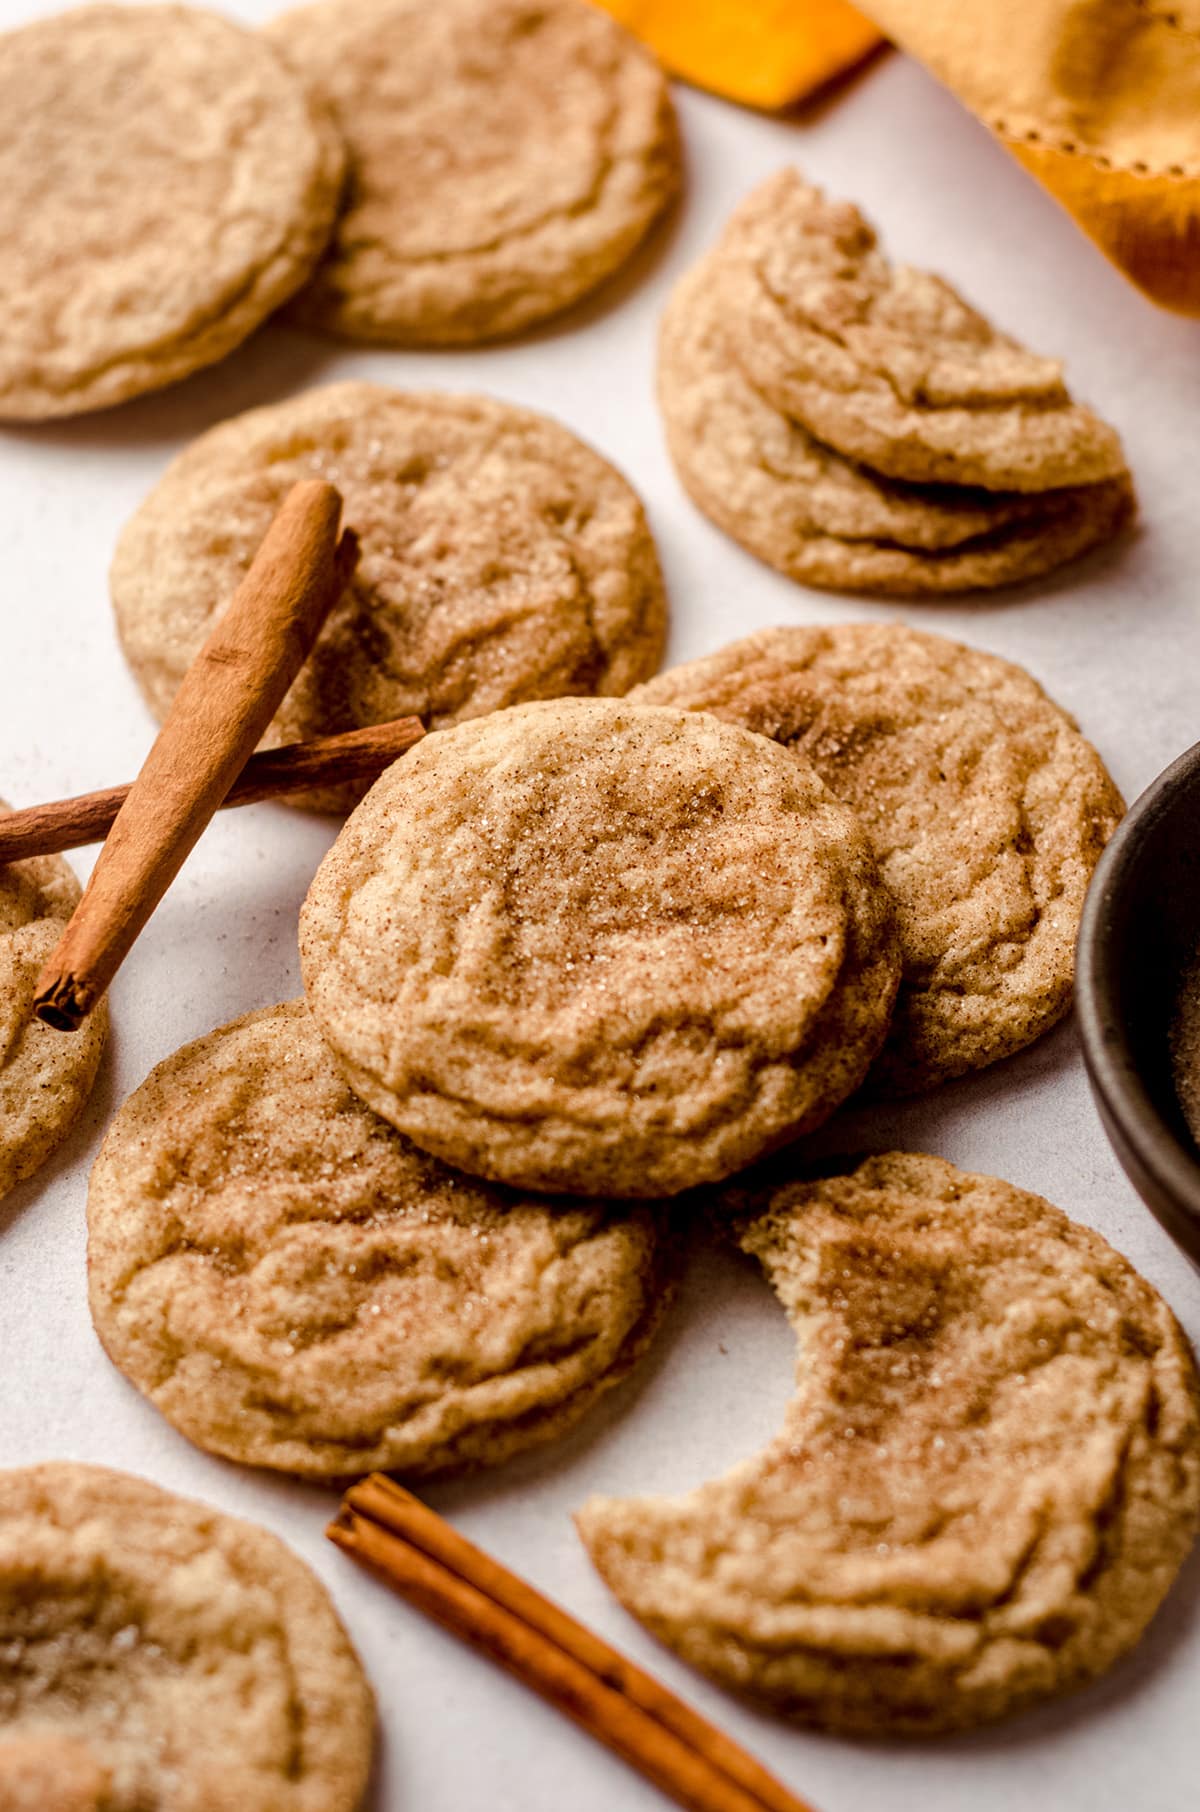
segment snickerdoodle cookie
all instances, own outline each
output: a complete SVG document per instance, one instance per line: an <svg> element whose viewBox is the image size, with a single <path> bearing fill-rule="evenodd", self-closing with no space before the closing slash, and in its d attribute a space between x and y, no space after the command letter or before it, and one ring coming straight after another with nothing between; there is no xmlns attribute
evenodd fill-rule
<svg viewBox="0 0 1200 1812"><path fill-rule="evenodd" d="M558 312L600 284L626 260L679 188L680 160L676 122L665 78L648 53L615 20L579 0L319 0L272 21L267 35L330 107L348 146L350 172L344 207L330 250L295 306L302 318L351 338L407 344L463 344L509 335Z"/></svg>
<svg viewBox="0 0 1200 1812"><path fill-rule="evenodd" d="M0 867L0 1197L39 1168L70 1129L91 1091L103 1051L108 1026L107 1003L103 1001L77 1031L64 1034L31 1017L37 976L53 950L81 895L73 872L61 857L46 855Z"/></svg>
<svg viewBox="0 0 1200 1812"><path fill-rule="evenodd" d="M0 1773L70 1788L81 1812L355 1812L365 1790L374 1733L371 1690L323 1585L281 1541L267 1531L123 1473L64 1461L0 1473Z"/></svg>
<svg viewBox="0 0 1200 1812"><path fill-rule="evenodd" d="M53 1737L7 1739L0 1733L0 1812L107 1812L111 1804L111 1776L88 1745L75 1739Z"/></svg>
<svg viewBox="0 0 1200 1812"><path fill-rule="evenodd" d="M105 407L177 380L231 352L306 279L331 233L345 160L335 129L321 106L264 40L213 13L190 7L98 4L55 15L0 36L0 383L0 419L42 419Z"/></svg>
<svg viewBox="0 0 1200 1812"><path fill-rule="evenodd" d="M745 274L741 313L728 326L730 352L766 401L839 453L886 476L915 482L981 486L991 491L1037 492L1125 477L1125 463L1116 431L1068 396L1059 361L1037 356L994 328L937 275L887 262L871 228L852 203L830 200L789 168L762 182L740 205L727 225L718 256Z"/></svg>
<svg viewBox="0 0 1200 1812"><path fill-rule="evenodd" d="M1092 871L1123 810L1122 802L1098 754L1028 673L1005 660L902 624L863 623L768 629L657 677L630 700L706 711L772 738L810 761L832 792L855 810L867 831L895 904L904 970L890 1033L867 1086L896 1094L919 1090L1012 1053L1048 1030L1070 1006L1078 923Z"/></svg>
<svg viewBox="0 0 1200 1812"><path fill-rule="evenodd" d="M252 1014L187 1046L156 1068L114 1119L92 1174L88 1203L90 1300L98 1334L115 1363L185 1435L226 1458L327 1479L377 1469L423 1472L496 1461L562 1433L636 1361L658 1324L667 1272L658 1220L648 1209L526 1198L450 1171L394 1131L352 1094L301 1000Z"/></svg>
<svg viewBox="0 0 1200 1812"><path fill-rule="evenodd" d="M794 1324L799 1344L796 1391L779 1434L761 1455L683 1497L590 1501L577 1519L591 1557L622 1603L664 1641L717 1680L809 1723L857 1733L925 1732L983 1722L1099 1675L1140 1638L1191 1546L1200 1514L1200 1426L1195 1362L1167 1305L1101 1238L1035 1196L993 1178L963 1174L938 1158L895 1153L868 1159L849 1175L733 1191L733 1205L748 1212L740 1243L760 1261Z"/></svg>
<svg viewBox="0 0 1200 1812"><path fill-rule="evenodd" d="M378 781L319 868L301 913L301 958L310 1007L356 1092L422 1147L472 1173L527 1188L619 1197L664 1196L725 1175L822 1120L857 1086L883 1039L900 971L889 899L881 885L862 829L807 765L763 738L700 714L579 698L526 705L430 736Z"/></svg>
<svg viewBox="0 0 1200 1812"><path fill-rule="evenodd" d="M880 476L827 446L757 390L738 358L739 331L747 310L748 274L722 260L720 247L684 276L667 305L661 326L658 386L668 445L680 479L695 503L716 525L762 560L802 583L837 590L920 597L1011 584L1043 575L1111 537L1133 514L1133 493L1127 476L1036 493L990 492L976 486L913 485Z"/></svg>
<svg viewBox="0 0 1200 1812"><path fill-rule="evenodd" d="M656 670L665 637L666 603L654 544L639 499L615 468L558 423L515 405L467 395L412 394L352 381L313 391L220 424L179 455L120 536L110 582L122 644L152 711L161 719L224 602L234 593L287 489L299 478L321 476L337 484L362 550L356 573L274 721L269 740L274 744L358 727L413 713L433 729L527 699L579 693L618 694Z"/></svg>

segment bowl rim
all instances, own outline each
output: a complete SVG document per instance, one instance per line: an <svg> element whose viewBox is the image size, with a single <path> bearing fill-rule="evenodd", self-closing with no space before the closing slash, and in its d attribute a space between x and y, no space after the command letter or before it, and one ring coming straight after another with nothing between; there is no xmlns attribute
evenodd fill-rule
<svg viewBox="0 0 1200 1812"><path fill-rule="evenodd" d="M1076 1007L1086 1067L1104 1119L1108 1119L1156 1189L1173 1205L1171 1210L1139 1188L1151 1211L1194 1259L1200 1259L1200 1158L1185 1145L1163 1116L1141 1078L1115 1005L1119 984L1111 934L1120 904L1150 839L1184 796L1200 790L1200 741L1175 758L1135 800L1116 829L1097 866L1085 900L1077 941ZM1117 1155L1126 1161L1118 1143Z"/></svg>

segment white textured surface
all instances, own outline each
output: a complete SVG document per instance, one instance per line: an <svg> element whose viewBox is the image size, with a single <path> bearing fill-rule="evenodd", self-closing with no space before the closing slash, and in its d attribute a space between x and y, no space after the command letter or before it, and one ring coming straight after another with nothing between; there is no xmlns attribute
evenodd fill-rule
<svg viewBox="0 0 1200 1812"><path fill-rule="evenodd" d="M1082 720L1130 798L1200 732L1194 428L1200 403L1200 326L1159 314L1131 291L973 121L914 67L894 57L805 120L780 122L682 93L691 192L677 223L614 294L529 341L484 353L414 355L350 351L271 326L230 361L176 389L113 413L37 431L0 432L0 517L6 576L0 611L0 791L18 805L132 776L153 733L112 634L104 574L117 529L177 447L221 416L335 377L361 376L413 386L486 389L555 414L618 462L644 494L664 560L674 613L671 657L688 658L762 624L891 614L890 607L808 593L752 562L697 515L673 481L650 390L654 323L666 289L749 185L787 159L866 208L896 255L943 270L973 300L1038 350L1067 354L1071 383L1121 428L1143 500L1143 526L1135 543L1026 593L902 613L1024 663ZM111 1110L162 1056L225 1019L298 991L296 908L334 826L264 805L216 821L132 956L114 991L114 1040L89 1114L49 1169L0 1206L0 1462L70 1457L116 1464L269 1525L291 1541L328 1579L381 1696L383 1735L374 1811L653 1812L661 1799L542 1705L395 1601L322 1542L330 1496L214 1462L189 1447L116 1374L93 1339L84 1296L84 1204L88 1166ZM592 1490L680 1489L738 1458L768 1435L789 1389L792 1345L781 1314L753 1269L724 1255L701 1254L646 1366L565 1445L429 1495L467 1531L657 1671L743 1739L824 1812L1003 1812L1032 1798L1057 1812L1190 1812L1195 1805L1195 1705L1200 1682L1200 1562L1194 1559L1138 1653L1095 1689L982 1735L919 1745L853 1745L794 1731L745 1711L660 1651L608 1601L573 1534L569 1512ZM923 1148L1038 1190L1112 1239L1165 1293L1194 1337L1200 1336L1200 1278L1174 1250L1120 1174L1091 1109L1074 1030L1070 1025L1003 1069L843 1129L871 1143ZM5 27L46 8L0 0Z"/></svg>

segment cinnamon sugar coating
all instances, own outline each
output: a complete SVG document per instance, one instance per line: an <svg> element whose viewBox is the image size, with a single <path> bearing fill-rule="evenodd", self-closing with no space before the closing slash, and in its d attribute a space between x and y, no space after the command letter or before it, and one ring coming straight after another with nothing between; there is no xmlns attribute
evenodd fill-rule
<svg viewBox="0 0 1200 1812"><path fill-rule="evenodd" d="M813 765L831 791L859 814L895 904L905 974L887 1040L867 1087L890 1094L915 1092L1009 1055L1047 1031L1069 1009L1079 920L1091 875L1124 806L1099 756L1073 722L1022 669L995 656L894 622L765 629L697 661L667 671L633 693L631 700L705 711L772 738Z"/></svg>
<svg viewBox="0 0 1200 1812"><path fill-rule="evenodd" d="M31 1016L37 977L55 947L82 893L73 871L60 856L42 856L0 867L0 1197L41 1167L68 1132L88 1098L100 1064L108 1030L108 1002L102 1000L77 1031L64 1035Z"/></svg>
<svg viewBox="0 0 1200 1812"><path fill-rule="evenodd" d="M300 478L327 478L344 494L344 520L361 539L360 565L273 721L271 744L342 731L413 713L433 729L521 701L567 693L618 694L656 670L665 638L666 604L655 548L640 501L614 467L561 425L535 412L484 397L409 393L378 385L346 381L244 414L209 430L179 456L121 533L110 583L122 645L148 702L160 720L223 604L233 595L288 488ZM308 801L328 809L348 809L357 795L335 788Z"/></svg>
<svg viewBox="0 0 1200 1812"><path fill-rule="evenodd" d="M95 4L55 14L0 37L0 419L40 419L102 408L182 378L231 352L308 277L332 229L345 165L340 141L325 112L262 38L207 10L184 6Z"/></svg>
<svg viewBox="0 0 1200 1812"><path fill-rule="evenodd" d="M888 263L869 224L851 203L830 200L792 169L783 169L758 186L735 210L722 237L719 258L746 273L743 311L727 325L733 355L764 399L840 454L893 479L980 486L992 491L1034 492L1122 478L1126 469L1118 434L1091 411L1070 400L1058 361L1036 356L993 327L942 279L930 273Z"/></svg>
<svg viewBox="0 0 1200 1812"><path fill-rule="evenodd" d="M576 1518L589 1553L617 1598L657 1636L721 1683L805 1722L855 1734L927 1733L991 1720L1098 1676L1138 1641L1190 1549L1200 1518L1200 1403L1194 1359L1167 1305L1103 1239L1038 1198L994 1178L968 1175L937 1158L892 1152L820 1181L763 1180L730 1194L743 1248L759 1259L794 1325L798 1342L797 1387L780 1433L759 1456L681 1498L591 1499Z"/></svg>
<svg viewBox="0 0 1200 1812"><path fill-rule="evenodd" d="M117 1113L93 1170L88 1201L90 1302L97 1332L113 1361L176 1427L202 1447L240 1462L331 1480L379 1469L413 1474L496 1462L567 1431L635 1363L656 1329L669 1282L664 1241L650 1209L526 1198L451 1171L410 1144L352 1095L301 1000L251 1014L183 1048L157 1068Z"/></svg>
<svg viewBox="0 0 1200 1812"><path fill-rule="evenodd" d="M1132 516L1135 500L1128 475L1031 494L989 491L969 484L911 484L884 477L836 451L761 393L742 367L739 336L750 306L752 282L744 266L728 261L721 244L681 279L667 304L660 331L658 389L668 446L681 481L698 508L750 553L805 585L891 596L931 597L1022 582L1047 573L1112 537Z"/></svg>
<svg viewBox="0 0 1200 1812"><path fill-rule="evenodd" d="M22 1776L76 1792L75 1800L41 1799L40 1808L76 1812L356 1812L365 1790L373 1741L372 1693L324 1586L284 1543L261 1528L108 1468L62 1462L0 1472L0 1779Z"/></svg>
<svg viewBox="0 0 1200 1812"><path fill-rule="evenodd" d="M461 1169L520 1187L622 1197L668 1195L724 1175L824 1119L859 1082L883 1038L899 975L891 912L860 826L806 765L762 738L699 714L574 698L527 705L430 736L377 782L320 867L301 912L301 958L309 1005L355 1091L418 1144Z"/></svg>
<svg viewBox="0 0 1200 1812"><path fill-rule="evenodd" d="M614 20L578 0L319 0L271 20L266 34L330 107L347 142L350 166L346 198L329 252L295 306L300 318L353 339L423 345L469 344L514 333L562 310L593 289L624 263L680 187L678 130L666 80L651 56Z"/></svg>
<svg viewBox="0 0 1200 1812"><path fill-rule="evenodd" d="M0 1812L105 1812L111 1801L109 1796L110 1778L87 1743L56 1737L0 1739Z"/></svg>

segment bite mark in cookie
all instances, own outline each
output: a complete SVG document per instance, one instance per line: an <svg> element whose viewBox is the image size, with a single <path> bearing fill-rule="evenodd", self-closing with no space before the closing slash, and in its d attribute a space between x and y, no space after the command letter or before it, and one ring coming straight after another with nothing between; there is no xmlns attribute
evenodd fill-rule
<svg viewBox="0 0 1200 1812"><path fill-rule="evenodd" d="M1099 1237L1036 1196L930 1157L894 1153L868 1159L847 1175L804 1181L779 1177L732 1192L727 1206L742 1213L740 1244L759 1259L794 1324L799 1345L796 1392L778 1437L756 1458L681 1498L592 1499L576 1519L591 1557L620 1601L659 1638L721 1683L802 1721L853 1734L918 1734L981 1723L1097 1677L1138 1641L1191 1547L1200 1517L1200 1403L1194 1359L1166 1303Z"/></svg>

